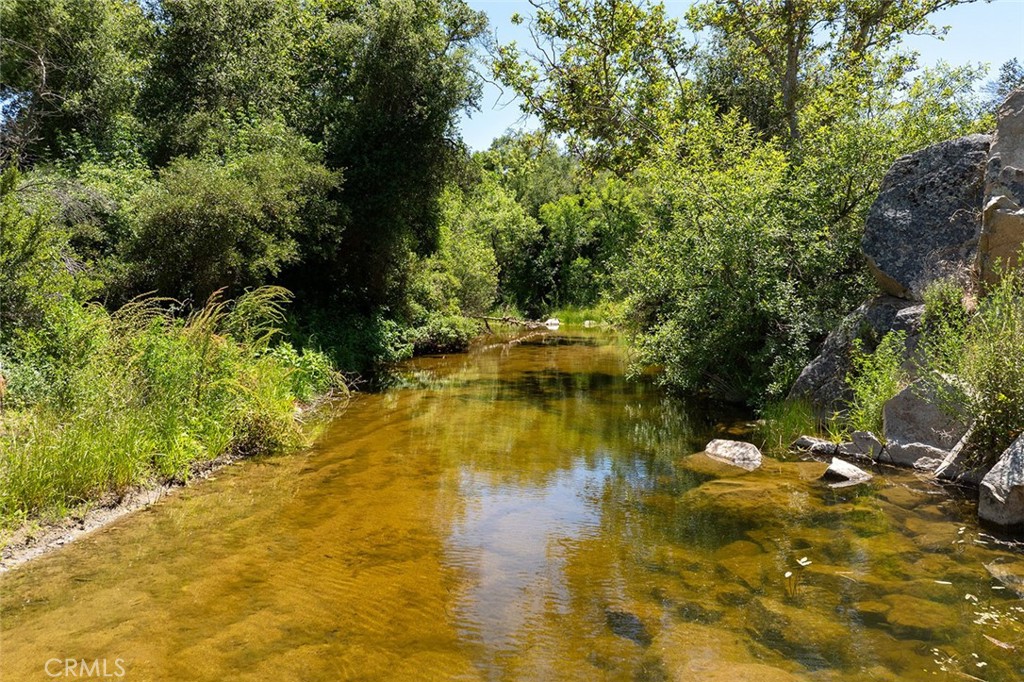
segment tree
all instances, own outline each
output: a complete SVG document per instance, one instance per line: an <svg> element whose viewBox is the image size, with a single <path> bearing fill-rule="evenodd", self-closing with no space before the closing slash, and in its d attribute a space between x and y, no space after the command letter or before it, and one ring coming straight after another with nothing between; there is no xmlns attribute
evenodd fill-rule
<svg viewBox="0 0 1024 682"><path fill-rule="evenodd" d="M801 112L816 96L836 84L843 86L847 79L890 82L902 77L913 63L912 56L895 52L903 36L913 33L940 35L946 31L931 24L927 18L938 10L974 0L886 0L882 2L863 2L856 0L771 0L753 3L736 0L717 0L694 5L687 15L693 30L710 29L728 44L727 58L743 65L738 77L746 82L764 81L770 84L772 94L769 133L781 135L793 147L801 135Z"/></svg>
<svg viewBox="0 0 1024 682"><path fill-rule="evenodd" d="M242 112L251 119L279 117L292 106L298 94L298 73L301 67L295 57L300 39L300 6L297 0L161 0L153 14L157 33L155 54L142 95L143 109L153 128L153 160L160 166L178 154L194 154L210 130Z"/></svg>
<svg viewBox="0 0 1024 682"><path fill-rule="evenodd" d="M676 106L690 87L684 76L690 53L677 30L676 21L668 17L662 5L628 0L530 0L536 12L530 22L533 50L519 48L515 43L499 46L493 64L494 75L521 97L523 110L538 116L548 131L565 136L570 150L585 159L590 167L624 172L634 167L656 143L663 117Z"/></svg>
<svg viewBox="0 0 1024 682"><path fill-rule="evenodd" d="M117 146L121 138L138 134L134 117L139 81L148 66L152 26L137 2L130 0L7 0L0 5L0 112L3 116L0 158L28 165L39 160L54 160L69 156L82 141L104 151Z"/></svg>
<svg viewBox="0 0 1024 682"><path fill-rule="evenodd" d="M380 0L368 3L351 0L325 0L311 5L303 51L302 91L306 93L296 125L312 140L322 145L328 167L345 169L345 192L338 197L349 216L336 252L326 255L315 270L297 274L306 289L342 293L349 303L366 310L402 300L403 277L410 253L426 254L437 246L440 196L450 170L465 157L457 138L457 112L476 103L479 85L470 72L471 44L485 28L485 16L468 8L462 0Z"/></svg>
<svg viewBox="0 0 1024 682"><path fill-rule="evenodd" d="M1001 65L996 79L988 82L982 87L982 91L990 97L986 107L994 111L1013 90L1020 87L1024 87L1024 68L1017 58L1012 58Z"/></svg>
<svg viewBox="0 0 1024 682"><path fill-rule="evenodd" d="M560 151L550 136L537 132L501 136L495 139L488 150L474 155L475 161L485 170L494 174L503 187L511 193L531 216L537 218L542 205L559 199L563 196L576 193L580 188L581 182L578 176L578 165L572 157Z"/></svg>

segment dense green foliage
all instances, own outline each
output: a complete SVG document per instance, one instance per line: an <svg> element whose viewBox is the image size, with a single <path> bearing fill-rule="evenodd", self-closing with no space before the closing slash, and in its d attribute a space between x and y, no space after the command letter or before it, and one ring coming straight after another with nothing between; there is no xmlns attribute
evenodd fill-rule
<svg viewBox="0 0 1024 682"><path fill-rule="evenodd" d="M852 360L852 371L846 380L854 394L845 421L850 431L866 431L874 433L878 438L883 438L883 406L908 384L908 374L902 367L906 338L905 332L890 332L883 337L872 353L865 353L861 339L855 339Z"/></svg>
<svg viewBox="0 0 1024 682"><path fill-rule="evenodd" d="M983 72L974 68L941 66L906 78L915 56L899 50L901 37L909 32L940 32L928 23L928 14L953 2L916 0L876 6L820 0L780 3L701 2L687 14L687 26L709 35L708 48L684 45L677 26L658 5L641 2L543 2L531 22L537 50L502 46L494 72L523 97L523 107L557 131L565 133L591 173L613 172L632 196L635 214L616 221L618 263L602 293L626 300L622 321L632 333L638 365L658 365L665 384L686 391L707 391L747 402L764 403L783 395L834 324L872 290L858 246L864 219L885 170L897 156L989 125L971 89ZM584 253L563 262L558 274L569 282L602 280L600 271L578 279L574 271L591 257ZM694 79L678 79L680 67L693 66Z"/></svg>

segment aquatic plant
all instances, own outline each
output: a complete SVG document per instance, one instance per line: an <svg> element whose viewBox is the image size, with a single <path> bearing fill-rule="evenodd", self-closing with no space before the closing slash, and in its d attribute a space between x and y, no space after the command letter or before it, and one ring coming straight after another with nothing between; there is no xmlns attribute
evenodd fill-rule
<svg viewBox="0 0 1024 682"><path fill-rule="evenodd" d="M796 560L797 565L794 570L789 570L784 573L786 598L794 599L798 596L799 587L801 583L801 571L813 563L807 556Z"/></svg>

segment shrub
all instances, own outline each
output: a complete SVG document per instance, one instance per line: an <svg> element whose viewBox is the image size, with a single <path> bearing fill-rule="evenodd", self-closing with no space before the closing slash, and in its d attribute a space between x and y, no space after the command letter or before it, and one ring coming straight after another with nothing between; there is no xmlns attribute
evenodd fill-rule
<svg viewBox="0 0 1024 682"><path fill-rule="evenodd" d="M339 372L335 370L328 355L322 351L305 348L298 350L290 343L284 342L272 348L271 355L281 366L289 370L289 377L292 394L300 401L308 402L319 396L327 394L335 390L346 390L344 382Z"/></svg>
<svg viewBox="0 0 1024 682"><path fill-rule="evenodd" d="M65 299L83 300L96 288L84 267L75 257L69 245L70 233L58 225L53 218L51 207L43 203L33 206L22 198L26 195L22 176L15 168L9 168L0 175L0 342L10 338L14 329L36 326Z"/></svg>
<svg viewBox="0 0 1024 682"><path fill-rule="evenodd" d="M137 228L126 255L135 268L138 291L155 288L162 294L201 301L221 287L237 291L266 283L287 265L298 262L306 232L313 233L335 210L327 194L337 186L341 178L319 163L316 149L303 139L283 128L273 142L265 139L270 133L242 128L234 145L195 158L177 158L161 171L158 182L142 190L134 200Z"/></svg>

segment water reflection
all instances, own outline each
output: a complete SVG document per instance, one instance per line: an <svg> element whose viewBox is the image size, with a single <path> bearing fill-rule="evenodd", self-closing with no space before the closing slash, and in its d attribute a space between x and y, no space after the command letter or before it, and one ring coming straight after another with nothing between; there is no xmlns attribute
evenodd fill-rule
<svg viewBox="0 0 1024 682"><path fill-rule="evenodd" d="M49 658L124 658L130 680L593 680L828 680L1021 679L1024 630L1015 579L1024 585L1024 560L978 531L965 504L907 473L894 473L872 488L831 491L815 481L824 464L771 461L750 475L716 465L694 452L737 418L717 406L683 404L646 382L624 380L623 352L612 336L561 333L490 339L471 354L418 359L383 393L358 396L313 451L240 465L151 509L2 578L0 645L3 680L47 679L42 667Z"/></svg>

